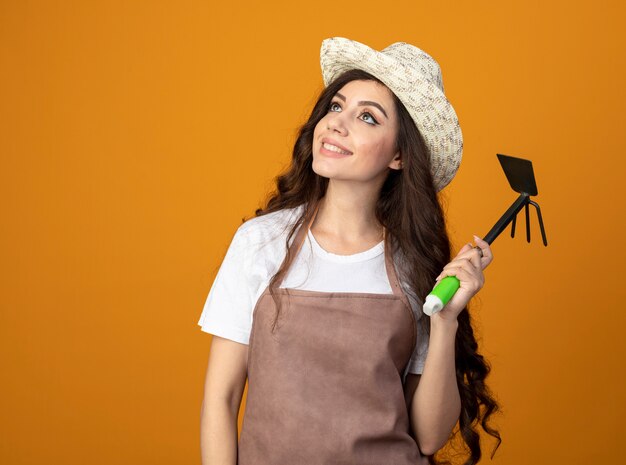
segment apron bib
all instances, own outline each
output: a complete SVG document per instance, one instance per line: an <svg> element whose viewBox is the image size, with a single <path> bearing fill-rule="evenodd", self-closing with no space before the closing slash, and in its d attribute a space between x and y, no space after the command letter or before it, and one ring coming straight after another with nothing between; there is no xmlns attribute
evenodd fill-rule
<svg viewBox="0 0 626 465"><path fill-rule="evenodd" d="M417 326L408 300L400 287L393 262L385 247L385 266L393 294L312 291L298 289L276 288L282 308L275 332L270 332L276 310L268 285L254 307L248 355L248 394L238 447L238 465L326 465L330 464L355 465L413 465L425 461L409 431L409 415L403 392L402 376L415 347ZM290 248L298 252L317 212L317 206L305 226L300 227Z"/></svg>

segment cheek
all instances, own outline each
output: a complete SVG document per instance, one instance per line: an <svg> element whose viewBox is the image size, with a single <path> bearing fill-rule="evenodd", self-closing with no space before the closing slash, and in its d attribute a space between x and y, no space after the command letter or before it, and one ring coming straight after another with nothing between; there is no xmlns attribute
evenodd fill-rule
<svg viewBox="0 0 626 465"><path fill-rule="evenodd" d="M326 127L326 116L320 120L316 125L314 129L312 140L312 149L314 153L315 153L318 148L318 141L323 133Z"/></svg>
<svg viewBox="0 0 626 465"><path fill-rule="evenodd" d="M316 139L319 131L319 123L315 126L313 136L314 140Z"/></svg>
<svg viewBox="0 0 626 465"><path fill-rule="evenodd" d="M361 153L367 156L368 160L371 164L383 164L387 162L386 159L390 153L393 146L389 141L383 138L365 141L359 145Z"/></svg>
<svg viewBox="0 0 626 465"><path fill-rule="evenodd" d="M314 134L319 134L326 126L326 122L329 116L327 114L317 123L314 130Z"/></svg>

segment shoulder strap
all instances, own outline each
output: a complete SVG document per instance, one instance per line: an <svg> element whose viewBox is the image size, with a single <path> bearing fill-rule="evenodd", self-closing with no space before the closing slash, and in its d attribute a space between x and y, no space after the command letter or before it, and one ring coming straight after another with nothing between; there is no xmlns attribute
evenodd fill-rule
<svg viewBox="0 0 626 465"><path fill-rule="evenodd" d="M315 206L313 210L309 215L309 217L304 219L303 223L298 230L293 240L288 249L287 253L284 258L280 266L282 267L285 262L287 261L290 256L296 257L299 252L301 248L307 233L316 216L319 206L319 200ZM276 288L280 286L286 274L286 273L280 281L276 284Z"/></svg>

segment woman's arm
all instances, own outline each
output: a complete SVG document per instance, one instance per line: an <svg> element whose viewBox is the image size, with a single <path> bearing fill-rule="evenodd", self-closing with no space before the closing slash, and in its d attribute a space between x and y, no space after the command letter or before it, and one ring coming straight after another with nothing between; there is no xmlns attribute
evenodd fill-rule
<svg viewBox="0 0 626 465"><path fill-rule="evenodd" d="M455 342L458 325L457 315L467 306L469 301L484 285L483 271L494 259L488 243L477 236L473 236L480 251L472 247L471 243L464 245L455 258L445 266L436 281L448 276L456 276L460 283L460 287L444 308L430 317L430 332L429 347L422 375L415 387L410 406L411 425L420 449L425 455L432 455L446 443L459 417L461 410L461 402L456 377L455 354Z"/></svg>
<svg viewBox="0 0 626 465"><path fill-rule="evenodd" d="M410 419L415 438L422 453L426 455L434 454L438 450L446 443L460 415L461 405L456 379L455 364L455 337L458 324L456 319L449 321L441 318L435 313L431 318L431 324L429 348L422 375L407 374L407 393L410 397Z"/></svg>
<svg viewBox="0 0 626 465"><path fill-rule="evenodd" d="M239 409L245 385L247 374L247 362L248 346L243 344L213 335L210 350L209 359L205 382L204 397L201 409L200 438L202 465L236 465L237 461L238 433L237 423Z"/></svg>

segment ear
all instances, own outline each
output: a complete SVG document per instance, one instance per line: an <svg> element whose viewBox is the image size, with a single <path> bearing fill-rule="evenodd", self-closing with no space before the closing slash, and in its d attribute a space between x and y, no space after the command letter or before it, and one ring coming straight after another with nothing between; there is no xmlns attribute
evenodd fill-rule
<svg viewBox="0 0 626 465"><path fill-rule="evenodd" d="M390 168L395 170L399 170L403 168L403 164L400 152L398 150L395 155L393 159L388 166Z"/></svg>

